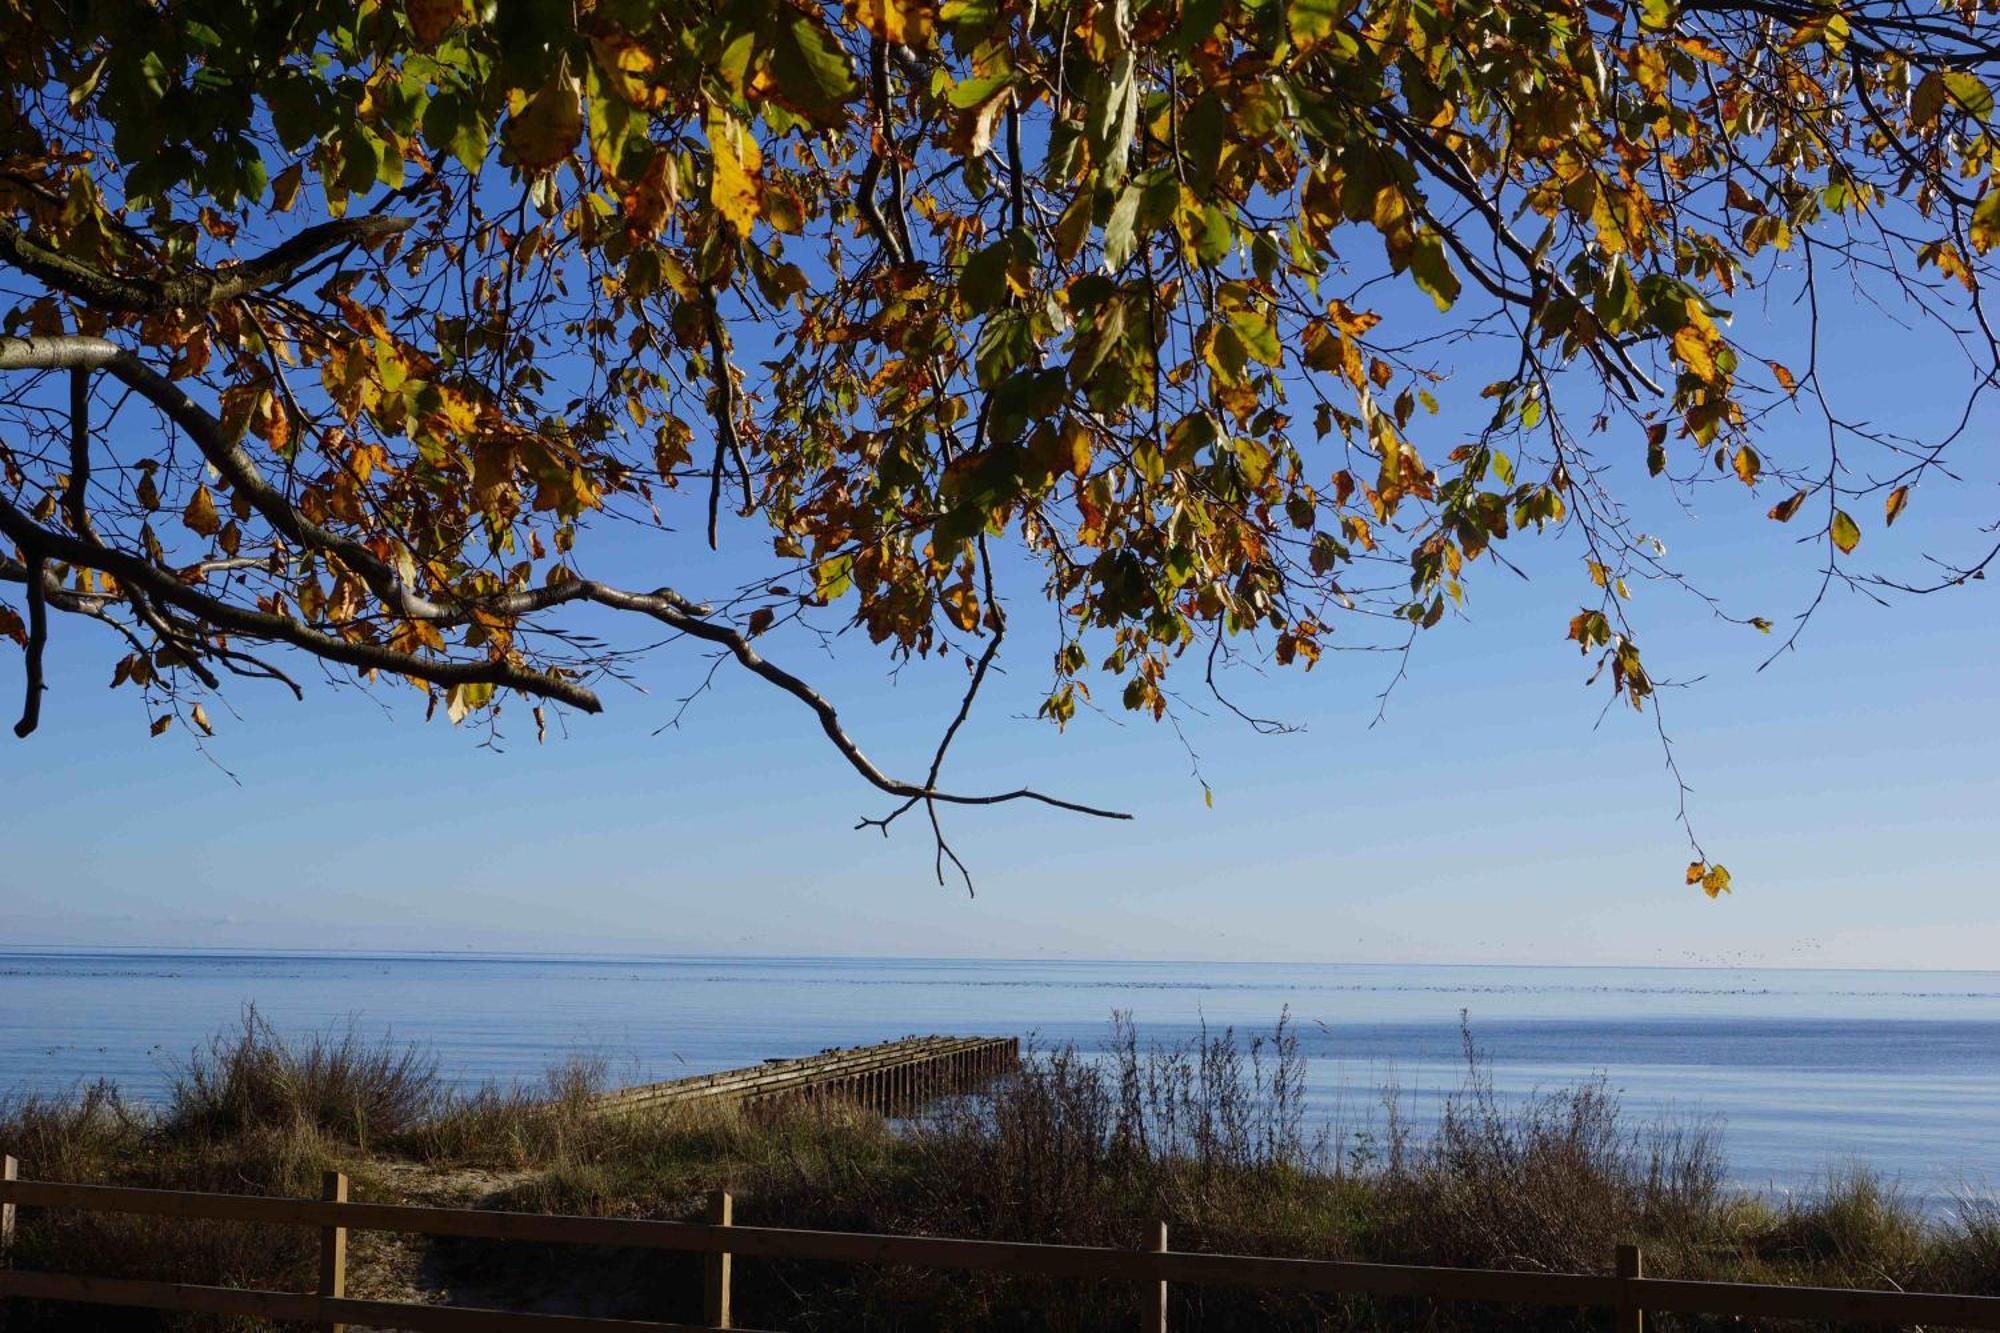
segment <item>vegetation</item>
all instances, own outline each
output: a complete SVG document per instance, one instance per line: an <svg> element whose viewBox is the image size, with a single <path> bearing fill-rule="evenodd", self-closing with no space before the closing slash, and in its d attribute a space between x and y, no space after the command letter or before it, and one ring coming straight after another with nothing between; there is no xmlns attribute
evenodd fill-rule
<svg viewBox="0 0 2000 1333"><path fill-rule="evenodd" d="M10 281L0 391L0 626L26 667L21 736L40 724L51 611L107 624L111 682L144 694L150 727L211 731L206 700L232 673L298 687L302 665L413 684L454 720L495 720L509 700L593 714L649 645L691 641L796 698L897 817L923 805L947 865L938 806L1030 799L1112 814L1033 791L969 792L939 779L955 719L921 777L878 768L818 690L776 661L811 632L855 628L894 655L961 663L970 707L1024 598L1056 624L1039 711L1060 726L1097 696L1161 718L1187 658L1220 698L1238 653L1307 667L1339 645L1392 647L1447 618L1513 534L1571 532L1580 597L1549 618L1635 707L1656 697L1627 597L1684 581L1629 508L1643 487L1751 486L1823 559L1823 582L1896 583L1856 564L1865 529L1895 523L1924 481L1940 484L2000 358L1984 302L2000 228L1991 0L737 0L710 4L433 0L104 0L10 5L0 20L0 262ZM1820 343L1822 322L1881 309L1929 328L1964 371L1965 409L1845 400ZM1926 573L1925 588L1961 585L1998 554L1981 533ZM1742 301L1801 313L1764 334L1730 317ZM1714 895L1729 881L1697 848L1689 878ZM665 585L605 582L607 567L667 572ZM690 537L740 553L725 576ZM1803 452L1769 428L1799 415Z"/></svg>
<svg viewBox="0 0 2000 1333"><path fill-rule="evenodd" d="M708 1189L734 1189L740 1222L1133 1246L1150 1218L1167 1217L1178 1248L1558 1271L1605 1271L1616 1242L1639 1238L1659 1275L2000 1294L2000 1215L1989 1200L1927 1219L1866 1173L1835 1175L1803 1197L1764 1198L1728 1189L1712 1126L1632 1127L1601 1083L1504 1105L1475 1058L1435 1124L1416 1133L1392 1093L1375 1129L1336 1140L1309 1127L1298 1046L1287 1030L1246 1044L1223 1031L1168 1050L1145 1046L1123 1025L1103 1058L1068 1049L1031 1052L1017 1078L900 1126L840 1105L748 1114L719 1107L613 1117L589 1112L596 1070L569 1065L545 1087L449 1092L421 1052L335 1034L288 1044L254 1021L195 1057L165 1107L141 1112L101 1085L64 1099L18 1099L0 1110L0 1140L37 1177L305 1196L324 1169L347 1170L358 1198L694 1220ZM739 1320L750 1327L1125 1329L1135 1316L1135 1292L1110 1284L748 1260L738 1265ZM700 1273L692 1257L453 1242L412 1251L399 1240L357 1233L352 1282L357 1293L668 1318L696 1318ZM293 1230L28 1211L13 1260L18 1266L209 1282L309 1287L313 1238ZM1592 1325L1571 1312L1329 1299L1177 1288L1176 1328L1527 1329ZM93 1327L79 1307L15 1305L0 1313L6 1330ZM129 1327L224 1327L163 1317L153 1324Z"/></svg>

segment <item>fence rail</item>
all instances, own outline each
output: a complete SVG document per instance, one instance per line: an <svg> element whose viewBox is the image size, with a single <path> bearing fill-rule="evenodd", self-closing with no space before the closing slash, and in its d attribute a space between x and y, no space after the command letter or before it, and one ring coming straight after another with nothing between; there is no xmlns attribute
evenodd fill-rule
<svg viewBox="0 0 2000 1333"><path fill-rule="evenodd" d="M440 1333L466 1331L731 1329L732 1260L750 1258L906 1265L1031 1276L1130 1282L1140 1286L1144 1333L1165 1333L1169 1284L1242 1286L1292 1292L1612 1309L1621 1333L1641 1333L1647 1312L2000 1330L2000 1298L1931 1293L1770 1286L1644 1277L1637 1246L1620 1246L1613 1275L1531 1273L1172 1251L1164 1222L1152 1227L1141 1250L734 1225L730 1197L716 1193L703 1223L576 1217L370 1203L347 1200L345 1178L330 1172L320 1200L214 1194L20 1180L12 1157L0 1161L0 1250L11 1244L17 1206L319 1228L322 1238L318 1290L308 1293L236 1289L0 1269L0 1299L38 1299L239 1315L309 1323L331 1331L353 1322ZM704 1255L704 1323L691 1325L359 1300L345 1296L346 1236L349 1230L689 1252Z"/></svg>

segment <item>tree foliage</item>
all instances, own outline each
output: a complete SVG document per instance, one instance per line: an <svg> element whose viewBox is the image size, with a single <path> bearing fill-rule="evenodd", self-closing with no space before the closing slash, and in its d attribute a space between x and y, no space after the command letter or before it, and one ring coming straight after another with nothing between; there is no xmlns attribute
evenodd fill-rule
<svg viewBox="0 0 2000 1333"><path fill-rule="evenodd" d="M909 808L1048 796L948 790L938 771L1006 632L998 573L1032 562L1062 630L1041 712L1060 726L1098 689L1158 718L1187 659L1208 683L1238 644L1309 669L1342 633L1412 635L1450 615L1472 573L1520 532L1581 532L1590 582L1567 634L1635 708L1655 693L1625 608L1629 577L1677 577L1625 519L1626 476L1719 477L1780 493L1769 518L1818 530L1828 584L1846 578L1873 512L1887 525L1965 428L1922 442L1843 416L1812 358L1788 369L1735 332L1729 309L1760 284L1807 296L1814 349L1830 274L1944 319L1968 352L1975 404L1997 361L1983 298L2000 229L1992 0L592 0L18 0L0 18L8 76L0 117L0 252L13 298L0 359L0 574L19 594L0 616L29 668L22 735L36 726L50 610L103 620L119 635L113 683L147 691L160 730L231 672L289 682L302 659L419 685L456 720L497 711L509 696L591 712L627 657L599 631L642 621L725 654L804 702L853 765ZM921 780L877 770L818 691L755 646L776 624L815 616L852 625L897 655L962 660L970 687ZM632 587L598 576L606 534L632 525L769 547L769 575L737 588ZM1823 457L1767 457L1770 414L1806 409L1827 422ZM1439 349L1464 344L1507 372L1487 383L1449 379ZM1729 875L1699 858L1688 878L1717 894Z"/></svg>

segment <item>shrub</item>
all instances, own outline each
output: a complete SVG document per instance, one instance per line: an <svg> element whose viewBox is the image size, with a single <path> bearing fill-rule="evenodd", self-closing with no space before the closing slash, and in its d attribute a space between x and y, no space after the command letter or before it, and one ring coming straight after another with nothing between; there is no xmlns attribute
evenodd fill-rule
<svg viewBox="0 0 2000 1333"><path fill-rule="evenodd" d="M287 1040L250 1005L238 1030L221 1033L193 1052L174 1077L165 1120L170 1134L223 1136L261 1127L304 1123L348 1143L365 1146L374 1138L404 1130L428 1117L438 1105L441 1091L436 1057L423 1046L362 1038L352 1024Z"/></svg>

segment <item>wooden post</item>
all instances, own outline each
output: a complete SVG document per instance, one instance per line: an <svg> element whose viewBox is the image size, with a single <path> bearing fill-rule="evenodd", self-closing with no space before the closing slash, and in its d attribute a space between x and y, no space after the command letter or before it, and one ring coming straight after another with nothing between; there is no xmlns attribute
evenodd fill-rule
<svg viewBox="0 0 2000 1333"><path fill-rule="evenodd" d="M15 1234L16 1211L14 1203L0 1203L0 1256L12 1248ZM12 1182L19 1178L18 1160L10 1155L0 1156L0 1181Z"/></svg>
<svg viewBox="0 0 2000 1333"><path fill-rule="evenodd" d="M1147 1282L1143 1289L1141 1333L1166 1333L1168 1325L1167 1310L1168 1285L1165 1280ZM1168 1248L1168 1228L1165 1220L1157 1220L1154 1224L1153 1234L1148 1238L1147 1249L1153 1253L1165 1253Z"/></svg>
<svg viewBox="0 0 2000 1333"><path fill-rule="evenodd" d="M342 1226L331 1226L321 1229L319 1278L317 1293L323 1299L338 1299L345 1297L347 1241L347 1229ZM345 1203L348 1198L348 1181L344 1174L336 1171L330 1171L323 1174L322 1200L331 1203ZM344 1323L328 1320L318 1326L327 1333L344 1333L347 1327Z"/></svg>
<svg viewBox="0 0 2000 1333"><path fill-rule="evenodd" d="M731 1314L732 1256L726 1249L710 1250L705 1257L705 1290L704 1321L711 1329L728 1329L732 1327ZM716 1190L709 1195L706 1220L711 1227L730 1227L733 1223L733 1197L727 1190Z"/></svg>
<svg viewBox="0 0 2000 1333"><path fill-rule="evenodd" d="M1639 1305L1637 1293L1622 1293L1618 1309L1616 1326L1618 1333L1644 1333L1645 1323L1643 1307ZM1616 1249L1616 1275L1624 1279L1639 1279L1643 1277L1643 1260L1640 1247L1635 1244L1619 1244Z"/></svg>

